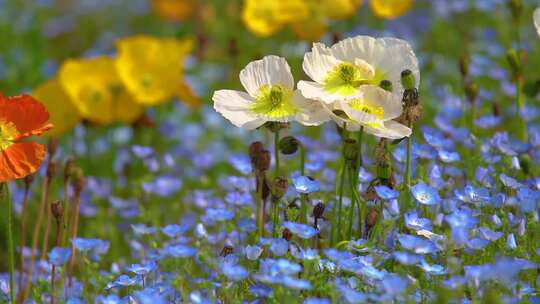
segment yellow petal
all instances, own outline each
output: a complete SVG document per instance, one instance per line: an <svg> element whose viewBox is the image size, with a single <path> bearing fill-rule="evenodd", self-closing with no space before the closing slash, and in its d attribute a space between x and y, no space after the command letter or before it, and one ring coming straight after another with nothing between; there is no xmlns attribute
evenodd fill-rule
<svg viewBox="0 0 540 304"><path fill-rule="evenodd" d="M154 11L159 17L168 21L173 21L173 22L185 20L189 18L193 15L195 4L194 0L152 0L152 6Z"/></svg>
<svg viewBox="0 0 540 304"><path fill-rule="evenodd" d="M144 111L144 107L136 102L134 98L128 92L124 90L118 97L116 101L114 109L116 118L117 121L122 122L128 124L132 123L142 116Z"/></svg>
<svg viewBox="0 0 540 304"><path fill-rule="evenodd" d="M35 98L44 104L50 115L49 121L55 126L50 131L45 134L56 137L71 131L81 120L81 118L78 111L60 84L59 80L55 77L43 83L34 90L32 94Z"/></svg>
<svg viewBox="0 0 540 304"><path fill-rule="evenodd" d="M414 3L414 0L370 0L370 5L373 12L379 17L389 19L394 19L399 17L403 15L411 8Z"/></svg>
<svg viewBox="0 0 540 304"><path fill-rule="evenodd" d="M180 82L178 88L178 98L189 106L195 108L200 106L202 102L200 98L196 95L188 84L184 82Z"/></svg>
<svg viewBox="0 0 540 304"><path fill-rule="evenodd" d="M292 30L300 39L310 41L319 41L326 31L327 27L326 20L320 18L311 19L309 22L300 22L292 24Z"/></svg>
<svg viewBox="0 0 540 304"><path fill-rule="evenodd" d="M356 14L359 8L363 2L363 0L323 0L321 4L323 6L323 10L329 18L336 19L345 19L350 17Z"/></svg>
<svg viewBox="0 0 540 304"><path fill-rule="evenodd" d="M61 85L79 112L82 118L101 124L109 124L119 120L124 120L124 117L139 114L141 110L141 107L132 102L127 102L122 99L125 93L125 89L116 71L114 59L110 57L103 56L89 59L74 59L65 61L59 70L59 79ZM122 105L123 111L117 111L118 104ZM121 113L122 117L116 117Z"/></svg>
<svg viewBox="0 0 540 304"><path fill-rule="evenodd" d="M261 37L267 37L277 32L283 27L284 23L280 21L276 18L277 5L275 0L245 0L242 12L242 19L246 27L254 34Z"/></svg>
<svg viewBox="0 0 540 304"><path fill-rule="evenodd" d="M183 66L182 61L193 48L193 41L190 39L180 40L172 38L159 38L141 35L127 38L118 41L117 45L118 51L118 57L116 61L116 67L121 78L128 90L138 102L144 105L154 105L168 101L173 96L176 94L178 83L182 80L183 72Z"/></svg>

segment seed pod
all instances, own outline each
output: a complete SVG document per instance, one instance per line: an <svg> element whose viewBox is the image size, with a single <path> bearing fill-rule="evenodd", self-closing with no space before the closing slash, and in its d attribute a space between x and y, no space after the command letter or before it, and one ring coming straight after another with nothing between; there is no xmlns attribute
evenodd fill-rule
<svg viewBox="0 0 540 304"><path fill-rule="evenodd" d="M411 90L415 89L416 81L413 74L412 75L412 71L407 69L401 72L401 81L402 85L405 89L406 90Z"/></svg>
<svg viewBox="0 0 540 304"><path fill-rule="evenodd" d="M462 54L459 59L459 69L462 76L462 78L466 78L469 73L470 59L468 55L466 54Z"/></svg>
<svg viewBox="0 0 540 304"><path fill-rule="evenodd" d="M285 228L282 232L282 238L288 241L292 241L291 240L293 236L292 232L287 228Z"/></svg>
<svg viewBox="0 0 540 304"><path fill-rule="evenodd" d="M282 154L287 155L291 155L297 152L300 143L299 142L295 137L291 136L286 136L281 139L279 143L279 149Z"/></svg>
<svg viewBox="0 0 540 304"><path fill-rule="evenodd" d="M321 202L318 202L313 209L312 214L313 217L317 219L323 218L325 209L325 204Z"/></svg>
<svg viewBox="0 0 540 304"><path fill-rule="evenodd" d="M249 147L249 156L251 160L253 167L255 167L256 160L259 156L262 151L264 151L264 146L262 142L258 141L251 143L251 145Z"/></svg>
<svg viewBox="0 0 540 304"><path fill-rule="evenodd" d="M391 92L393 91L393 85L391 81L389 80L383 80L379 83L379 87L380 87L386 91Z"/></svg>
<svg viewBox="0 0 540 304"><path fill-rule="evenodd" d="M220 253L220 255L221 257L225 257L230 254L232 254L234 252L234 248L233 247L229 245L225 245L222 249Z"/></svg>
<svg viewBox="0 0 540 304"><path fill-rule="evenodd" d="M68 158L65 163L64 168L64 182L68 180L72 173L70 172L72 171L75 164L73 158Z"/></svg>
<svg viewBox="0 0 540 304"><path fill-rule="evenodd" d="M60 222L63 216L63 209L62 202L59 200L57 200L57 201L51 204L51 209L52 213L55 218L57 222Z"/></svg>
<svg viewBox="0 0 540 304"><path fill-rule="evenodd" d="M474 104L477 98L479 92L479 88L477 84L473 82L468 82L465 86L465 91L468 101L472 104Z"/></svg>
<svg viewBox="0 0 540 304"><path fill-rule="evenodd" d="M271 160L271 156L269 151L267 150L263 150L263 151L259 153L258 157L255 160L255 170L259 172L263 172L268 170L270 168Z"/></svg>
<svg viewBox="0 0 540 304"><path fill-rule="evenodd" d="M73 173L71 178L73 187L75 192L76 193L80 194L80 193L83 189L85 185L85 179L83 171L80 168L76 167L78 168L74 168Z"/></svg>

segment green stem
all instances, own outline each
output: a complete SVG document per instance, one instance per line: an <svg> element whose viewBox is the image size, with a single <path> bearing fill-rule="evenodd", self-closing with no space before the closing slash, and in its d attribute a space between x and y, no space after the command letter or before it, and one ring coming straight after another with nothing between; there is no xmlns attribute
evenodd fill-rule
<svg viewBox="0 0 540 304"><path fill-rule="evenodd" d="M14 251L13 228L13 219L12 210L13 208L9 193L9 189L7 183L0 183L0 196L5 203L7 203L8 231L8 245L9 271L10 293L10 298L11 302L15 302L14 291L15 287L14 282L15 265L14 260Z"/></svg>
<svg viewBox="0 0 540 304"><path fill-rule="evenodd" d="M256 210L257 214L256 215L257 219L258 233L260 238L264 237L264 214L263 210L264 206L264 202L262 197L263 179L257 172L256 175L257 188L256 195L256 205L257 203Z"/></svg>
<svg viewBox="0 0 540 304"><path fill-rule="evenodd" d="M356 196L352 195L349 213L349 223L347 236L347 240L351 240L352 236L352 230L353 226L355 209L355 205L359 203L356 199ZM355 171L354 168L349 168L350 172L349 173L349 182L351 190L351 192L355 192L355 180L354 175L353 175Z"/></svg>
<svg viewBox="0 0 540 304"><path fill-rule="evenodd" d="M280 174L280 169L279 150L279 144L280 136L279 127L277 127L274 133L274 147L275 167L275 177L278 177Z"/></svg>
<svg viewBox="0 0 540 304"><path fill-rule="evenodd" d="M300 195L301 201L301 219L303 224L307 224L308 222L308 218L307 214L308 208L308 198L307 194L302 194ZM300 152L300 174L305 177L305 147L300 142L299 146Z"/></svg>
<svg viewBox="0 0 540 304"><path fill-rule="evenodd" d="M408 211L411 201L410 192L411 182L412 166L411 168L412 158L412 134L413 128L412 124L408 124L411 129L411 134L407 139L407 152L406 163L405 184L405 188L406 198L403 211Z"/></svg>
<svg viewBox="0 0 540 304"><path fill-rule="evenodd" d="M359 238L360 238L364 235L364 231L365 227L364 222L366 206L365 202L361 199L357 189L356 187L351 187L353 197L354 197L357 203L359 216L358 221L358 227L357 229L359 234Z"/></svg>
<svg viewBox="0 0 540 304"><path fill-rule="evenodd" d="M279 213L279 206L278 208L279 200L274 198L272 200L272 236L273 238L277 238L278 236L278 231Z"/></svg>
<svg viewBox="0 0 540 304"><path fill-rule="evenodd" d="M357 136L358 146L358 157L357 162L359 171L363 164L362 145L363 135L364 131L364 127L362 125L359 132ZM358 173L355 179L357 182L358 178Z"/></svg>
<svg viewBox="0 0 540 304"><path fill-rule="evenodd" d="M523 88L523 80L521 76L522 75L519 75L517 80L516 81L516 95L517 107L518 115L520 119L520 132L519 136L522 141L527 142L528 138L527 125L524 118L523 117L522 111L524 106L524 101L522 92Z"/></svg>
<svg viewBox="0 0 540 304"><path fill-rule="evenodd" d="M337 216L337 240L339 241L341 240L342 224L341 216L342 210L343 199L344 189L344 185L347 173L346 166L346 162L344 159L343 162L339 184L339 198L337 212L333 215Z"/></svg>

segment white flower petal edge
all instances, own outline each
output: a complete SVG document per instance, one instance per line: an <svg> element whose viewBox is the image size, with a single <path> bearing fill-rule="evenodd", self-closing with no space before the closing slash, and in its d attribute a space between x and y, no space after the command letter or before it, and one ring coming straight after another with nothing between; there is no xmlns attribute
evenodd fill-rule
<svg viewBox="0 0 540 304"><path fill-rule="evenodd" d="M257 94L262 86L269 85L281 85L289 89L293 90L294 86L294 80L289 66L287 62L284 58L273 55L269 55L260 60L257 60L249 63L240 73L240 81L246 90L252 97L256 97Z"/></svg>
<svg viewBox="0 0 540 304"><path fill-rule="evenodd" d="M323 85L319 83L310 81L299 81L297 85L298 89L299 89L305 98L317 100L325 103L330 104L337 102L343 99L343 96L338 94L330 93L325 90Z"/></svg>
<svg viewBox="0 0 540 304"><path fill-rule="evenodd" d="M214 109L221 114L234 125L241 128L250 129L254 129L265 123L266 121L250 114L249 106L253 102L253 98L244 92L232 90L220 90L215 92L212 98L214 102Z"/></svg>
<svg viewBox="0 0 540 304"><path fill-rule="evenodd" d="M317 83L323 83L325 78L330 70L335 66L341 62L333 57L328 47L321 43L314 43L311 52L306 53L304 56L303 65L303 69L307 75Z"/></svg>
<svg viewBox="0 0 540 304"><path fill-rule="evenodd" d="M319 101L315 100L308 99L303 96L299 90L296 90L294 93L295 103L300 107L301 111L296 115L295 119L300 123L307 126L315 126L320 125L330 120L330 116L326 110L323 106Z"/></svg>
<svg viewBox="0 0 540 304"><path fill-rule="evenodd" d="M404 137L409 137L413 131L411 129L404 125L392 120L384 122L384 128L378 128L364 127L364 131L373 135L384 138L393 139L400 139Z"/></svg>
<svg viewBox="0 0 540 304"><path fill-rule="evenodd" d="M537 33L540 37L540 7L536 8L533 14L533 21L536 28Z"/></svg>

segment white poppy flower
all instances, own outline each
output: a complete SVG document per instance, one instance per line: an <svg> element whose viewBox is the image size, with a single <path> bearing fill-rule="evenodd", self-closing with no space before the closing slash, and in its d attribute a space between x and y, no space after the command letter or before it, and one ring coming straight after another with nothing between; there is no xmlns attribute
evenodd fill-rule
<svg viewBox="0 0 540 304"><path fill-rule="evenodd" d="M539 36L540 36L540 7L536 8L533 14L533 18L534 24L536 28L536 30Z"/></svg>
<svg viewBox="0 0 540 304"><path fill-rule="evenodd" d="M364 131L379 137L395 139L411 136L411 129L393 120L401 115L402 111L402 106L401 99L396 95L386 91L377 86L369 85L365 85L356 96L339 101L334 104L335 108L331 109L326 105L329 114L333 120L340 125L347 123L347 130L357 130L363 125Z"/></svg>
<svg viewBox="0 0 540 304"><path fill-rule="evenodd" d="M285 122L295 120L305 125L319 125L329 120L329 116L318 101L306 99L298 90L294 90L294 80L288 64L285 59L277 56L267 56L262 59L249 63L240 73L240 80L247 93L233 90L220 90L215 92L212 98L215 110L220 113L227 119L236 126L248 129L255 129L268 121Z"/></svg>
<svg viewBox="0 0 540 304"><path fill-rule="evenodd" d="M344 39L329 48L320 43L314 43L312 51L305 55L303 65L304 71L314 82L300 81L298 87L306 98L315 99L330 104L345 98L356 95L358 90L365 85L378 85L383 80L391 81L394 89L393 93L401 98L404 90L401 84L401 72L407 69L411 70L416 80L416 84L419 84L420 76L417 59L412 49L406 41L394 38L381 38L377 39L367 36L356 36L358 37Z"/></svg>

